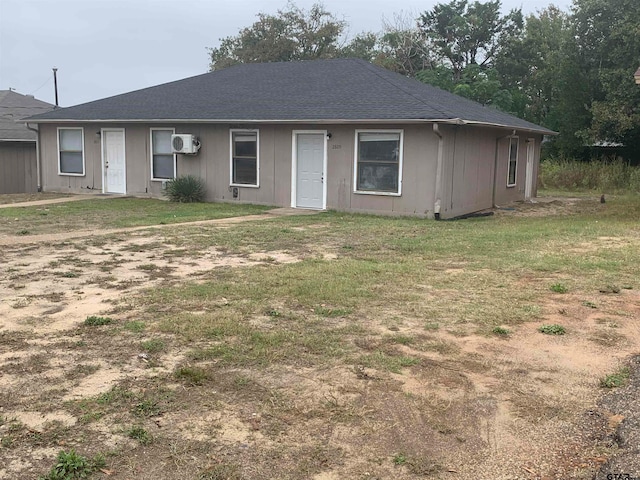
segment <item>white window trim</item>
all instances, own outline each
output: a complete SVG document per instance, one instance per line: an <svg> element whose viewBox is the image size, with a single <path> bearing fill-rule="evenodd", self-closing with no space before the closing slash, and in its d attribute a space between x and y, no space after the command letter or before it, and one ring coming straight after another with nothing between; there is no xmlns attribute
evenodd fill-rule
<svg viewBox="0 0 640 480"><path fill-rule="evenodd" d="M231 187L258 188L260 187L260 134L259 129L229 129L229 140L230 150L229 164L230 168L229 173L229 184ZM256 133L256 184L239 184L233 182L233 133Z"/></svg>
<svg viewBox="0 0 640 480"><path fill-rule="evenodd" d="M86 175L85 154L84 127L57 127L57 139L58 173L59 176L70 176L81 177ZM80 130L82 139L82 173L67 173L61 171L61 159L60 155L61 151L60 146L60 130Z"/></svg>
<svg viewBox="0 0 640 480"><path fill-rule="evenodd" d="M517 186L517 179L519 158L519 154L520 144L518 136L510 136L509 139L508 151L507 162L507 172L506 185L508 188ZM509 181L509 172L511 160L510 156L511 148L511 143L513 139L517 140L516 151L515 168L514 179L514 183L510 184Z"/></svg>
<svg viewBox="0 0 640 480"><path fill-rule="evenodd" d="M150 128L149 138L150 142L149 144L150 148L149 150L150 152L150 177L151 181L158 182L166 182L172 179L160 178L155 178L153 170L153 158L154 154L153 149L153 131L170 131L175 135L175 128ZM175 179L177 175L177 156L174 152L173 157L173 179Z"/></svg>
<svg viewBox="0 0 640 480"><path fill-rule="evenodd" d="M354 151L353 184L353 194L386 196L394 196L398 197L402 195L402 176L403 168L404 146L404 129L356 129L355 132ZM357 189L358 171L358 158L359 136L360 133L397 133L400 135L399 144L399 157L398 166L399 170L398 175L398 192L361 191Z"/></svg>

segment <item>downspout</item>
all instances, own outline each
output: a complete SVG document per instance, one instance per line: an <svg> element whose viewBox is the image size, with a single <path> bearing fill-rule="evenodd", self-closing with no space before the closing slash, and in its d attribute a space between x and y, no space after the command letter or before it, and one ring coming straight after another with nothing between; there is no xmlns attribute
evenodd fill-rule
<svg viewBox="0 0 640 480"><path fill-rule="evenodd" d="M40 133L36 123L36 128L30 127L28 123L25 123L26 128L36 133L36 165L37 187L37 192L42 192L41 171L41 166L40 145L39 147L40 141Z"/></svg>
<svg viewBox="0 0 640 480"><path fill-rule="evenodd" d="M433 127L433 131L438 137L438 148L436 172L435 198L434 205L434 216L436 220L440 220L441 200L441 187L442 179L443 157L443 136L439 128L439 124L434 122Z"/></svg>
<svg viewBox="0 0 640 480"><path fill-rule="evenodd" d="M495 202L496 194L497 177L498 157L498 152L499 142L504 139L512 137L516 135L516 130L514 129L511 134L510 134L496 138L496 142L494 164L493 186L492 191L492 207L496 208L496 200Z"/></svg>

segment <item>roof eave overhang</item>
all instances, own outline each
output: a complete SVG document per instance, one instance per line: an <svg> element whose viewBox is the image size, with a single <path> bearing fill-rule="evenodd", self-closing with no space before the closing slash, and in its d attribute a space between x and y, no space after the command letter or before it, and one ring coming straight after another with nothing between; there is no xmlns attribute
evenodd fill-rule
<svg viewBox="0 0 640 480"><path fill-rule="evenodd" d="M504 124L465 120L458 118L418 118L368 119L248 119L244 118L232 119L200 119L196 118L188 119L115 119L105 118L103 119L30 119L29 123L41 124L52 123L58 124L63 123L67 124L92 123L142 123L165 124L263 124L331 124L335 125L352 124L412 124L435 123L454 125L472 125L496 128L513 129L520 131L546 135L557 135L557 132L545 129L538 129Z"/></svg>

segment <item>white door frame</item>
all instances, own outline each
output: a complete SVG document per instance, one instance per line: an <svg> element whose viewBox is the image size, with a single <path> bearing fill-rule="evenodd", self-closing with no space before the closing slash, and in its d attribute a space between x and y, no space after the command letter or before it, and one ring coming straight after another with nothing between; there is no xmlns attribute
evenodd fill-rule
<svg viewBox="0 0 640 480"><path fill-rule="evenodd" d="M126 136L124 128L102 128L100 132L101 140L101 159L102 181L102 193L111 193L106 190L107 184L107 171L105 167L105 149L106 145L105 136L105 132L121 132L123 140L123 158L124 166L123 164L124 178L124 195L127 191L126 161Z"/></svg>
<svg viewBox="0 0 640 480"><path fill-rule="evenodd" d="M312 134L323 135L324 142L323 165L323 187L322 210L326 209L327 191L327 159L328 145L327 130L292 130L292 160L291 195L291 208L297 208L297 157L298 135L301 134Z"/></svg>
<svg viewBox="0 0 640 480"><path fill-rule="evenodd" d="M535 181L533 173L534 171L535 143L535 139L530 138L527 139L526 160L525 187L525 200L530 200L532 197L534 188L533 182Z"/></svg>

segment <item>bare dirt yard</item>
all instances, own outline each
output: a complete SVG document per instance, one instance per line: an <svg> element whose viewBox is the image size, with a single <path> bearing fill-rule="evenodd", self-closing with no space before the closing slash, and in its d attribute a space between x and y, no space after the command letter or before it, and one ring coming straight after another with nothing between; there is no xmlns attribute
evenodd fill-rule
<svg viewBox="0 0 640 480"><path fill-rule="evenodd" d="M640 474L610 461L623 450L616 438L625 416L602 405L603 394L628 382L630 357L640 352L640 227L637 222L639 199L613 199L603 206L585 198L516 205L487 218L450 222L343 215L333 212L301 216L253 215L245 221L113 230L98 224L95 229L61 232L42 224L38 235L25 234L16 212L0 219L0 476L7 479L57 479L54 466L61 461L92 478L131 479L590 479L598 473Z"/></svg>

